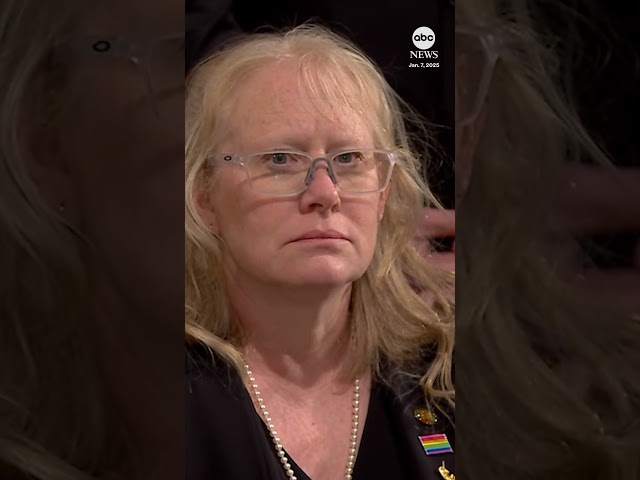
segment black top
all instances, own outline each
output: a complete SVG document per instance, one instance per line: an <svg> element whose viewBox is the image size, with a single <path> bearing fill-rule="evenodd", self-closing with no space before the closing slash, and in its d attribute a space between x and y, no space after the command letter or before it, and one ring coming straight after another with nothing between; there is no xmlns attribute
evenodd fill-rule
<svg viewBox="0 0 640 480"><path fill-rule="evenodd" d="M187 353L186 370L186 480L282 480L287 478L278 458L263 421L255 411L251 398L238 374L221 361L214 362L208 354L191 348ZM451 472L455 472L454 454L449 453L427 456L418 436L444 432L455 450L455 438L452 425L441 418L436 427L418 422L413 415L414 408L424 406L424 397L414 383L398 378L389 386L374 384L360 448L354 469L353 479L367 480L381 478L399 480L443 480L437 470L443 461ZM311 480L294 463L295 458L291 463L299 480Z"/></svg>
<svg viewBox="0 0 640 480"><path fill-rule="evenodd" d="M402 447L402 433L391 422L393 405L390 391L382 385L374 383L372 389L370 401L360 446L354 467L353 480L381 478L399 480L412 480L418 477L418 472L411 468L411 459ZM287 453L287 457L298 480L312 480L297 464ZM262 422L266 438L270 441L269 431L266 425ZM273 444L271 449L275 461L279 461L275 448ZM282 469L282 478L286 479L283 467Z"/></svg>

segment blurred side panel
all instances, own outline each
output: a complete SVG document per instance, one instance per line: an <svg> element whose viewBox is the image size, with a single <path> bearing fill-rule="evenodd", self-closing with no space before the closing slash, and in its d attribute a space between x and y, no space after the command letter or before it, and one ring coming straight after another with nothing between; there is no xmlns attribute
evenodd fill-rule
<svg viewBox="0 0 640 480"><path fill-rule="evenodd" d="M184 476L183 218L184 38L184 2L171 0L153 1L6 0L0 3L0 309L0 479L176 479Z"/></svg>
<svg viewBox="0 0 640 480"><path fill-rule="evenodd" d="M638 32L633 23L639 7L573 0L558 2L460 0L456 5L456 87L457 307L456 354L458 473L460 478L477 479L497 478L534 479L640 478L640 438L640 247L640 175L638 169L636 123L632 119L638 107Z"/></svg>

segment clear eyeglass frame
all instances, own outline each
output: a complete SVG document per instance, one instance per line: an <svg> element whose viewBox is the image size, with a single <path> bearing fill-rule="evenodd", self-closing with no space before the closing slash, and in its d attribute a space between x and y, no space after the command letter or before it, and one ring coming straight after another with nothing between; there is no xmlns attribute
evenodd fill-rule
<svg viewBox="0 0 640 480"><path fill-rule="evenodd" d="M399 161L399 151L391 150L359 149L349 149L327 154L323 156L315 157L307 153L293 150L276 150L246 154L215 153L207 157L206 165L211 166L215 164L227 165L235 164L243 167L249 187L257 194L273 197L289 197L296 196L306 191L313 179L318 165L324 162L328 174L336 188L349 195L363 195L381 192L387 188L391 180L395 164ZM301 156L309 160L309 166L306 170L304 184L301 188L285 193L270 193L256 189L251 174L248 164L249 160L254 157L275 154L284 154ZM338 156L355 152L360 152L370 154L380 154L385 155L389 163L386 176L380 183L378 188L365 191L353 191L345 190L341 185L333 165L333 160Z"/></svg>
<svg viewBox="0 0 640 480"><path fill-rule="evenodd" d="M150 38L131 39L121 35L92 35L75 37L66 41L57 47L57 51L65 51L95 58L109 58L115 60L128 62L136 67L143 79L148 101L155 114L159 117L158 97L166 87L162 82L167 80L158 81L154 76L153 60L155 51L161 46L171 43L180 47L183 52L175 51L170 53L182 57L181 62L177 62L170 68L177 71L169 73L175 76L173 88L178 87L178 81L182 75L181 83L184 87L184 48L185 36L184 32L177 32Z"/></svg>
<svg viewBox="0 0 640 480"><path fill-rule="evenodd" d="M460 126L466 126L473 122L479 115L488 93L496 65L500 57L504 47L504 43L501 36L492 30L472 27L455 27L455 33L456 41L455 45L456 55L456 65L458 62L458 57L462 54L460 45L464 45L464 38L471 39L481 56L482 63L473 86L475 90L472 101L467 101L468 105L463 109L463 113L460 118L456 118L456 123ZM456 78L458 78L459 72L456 66Z"/></svg>

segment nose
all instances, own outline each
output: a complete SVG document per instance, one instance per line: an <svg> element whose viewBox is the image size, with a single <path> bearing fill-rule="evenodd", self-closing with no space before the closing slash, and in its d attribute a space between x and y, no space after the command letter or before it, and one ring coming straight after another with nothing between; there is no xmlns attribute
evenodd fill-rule
<svg viewBox="0 0 640 480"><path fill-rule="evenodd" d="M334 182L335 178L326 162L318 159L311 167L309 173L307 188L301 196L301 206L304 211L310 211L314 209L318 209L322 211L335 210L340 206L341 200L335 183Z"/></svg>

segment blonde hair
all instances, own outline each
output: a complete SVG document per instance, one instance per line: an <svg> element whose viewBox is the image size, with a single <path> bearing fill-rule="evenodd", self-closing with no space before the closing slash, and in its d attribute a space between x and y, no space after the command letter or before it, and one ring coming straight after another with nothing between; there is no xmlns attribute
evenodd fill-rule
<svg viewBox="0 0 640 480"><path fill-rule="evenodd" d="M458 5L456 19L463 26L487 29L502 38L502 48L485 108L484 127L473 160L473 169L466 196L458 209L457 256L458 289L456 380L466 390L457 403L465 418L459 419L458 451L464 451L456 465L459 476L470 479L505 478L545 479L550 478L637 478L636 462L640 455L640 432L636 419L640 406L640 387L638 383L640 331L639 319L589 303L558 277L545 259L540 246L553 204L553 192L561 187L567 163L585 157L607 166L609 162L606 156L591 139L557 84L561 63L551 45L535 29L526 2L495 2L469 0ZM573 376L562 371L565 367L576 368L574 373L587 375L587 393L572 383ZM491 212L491 224L487 223L487 212Z"/></svg>
<svg viewBox="0 0 640 480"><path fill-rule="evenodd" d="M189 341L201 342L240 370L242 333L228 301L222 270L223 245L202 222L194 203L194 192L209 185L204 165L219 141L219 124L226 101L234 92L234 87L241 77L270 62L290 57L299 60L299 81L315 99L326 101L330 106L345 105L370 118L376 148L397 148L404 154L395 169L373 259L364 276L353 283L351 313L352 338L357 358L353 374L370 368L380 376L382 362L387 360L395 364L419 364L426 347L437 344L435 360L421 376L425 394L435 398L442 398L453 404L451 361L453 346L453 306L445 290L451 282L450 276L428 266L410 241L415 231L418 217L425 202L432 204L436 202L421 178L419 159L413 154L415 148L407 134L405 121L418 120L406 104L393 91L373 63L353 44L322 27L306 24L283 32L254 34L238 40L204 61L192 72L187 85L185 163L186 186L185 191L185 334ZM435 294L436 301L431 305L411 288L407 275Z"/></svg>
<svg viewBox="0 0 640 480"><path fill-rule="evenodd" d="M56 109L52 77L57 75L47 67L52 49L81 3L73 0L38 3L27 0L5 0L0 5L0 37L2 41L0 60L0 247L3 272L0 282L1 309L0 316L0 475L4 478L30 478L52 480L80 480L103 477L120 459L111 442L113 419L107 415L93 340L94 333L88 321L88 292L82 255L83 242L44 199L30 175L29 162L35 162L32 144L43 141Z"/></svg>

